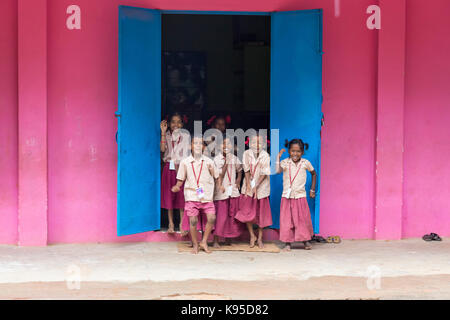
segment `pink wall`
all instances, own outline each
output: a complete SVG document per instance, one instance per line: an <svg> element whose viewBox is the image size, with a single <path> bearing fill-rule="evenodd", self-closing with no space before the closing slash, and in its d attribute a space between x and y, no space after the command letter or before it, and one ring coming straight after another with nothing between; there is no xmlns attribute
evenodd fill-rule
<svg viewBox="0 0 450 320"><path fill-rule="evenodd" d="M1 72L0 81L0 153L0 243L11 244L17 243L17 235L18 189L18 147L17 94L17 0L1 0L0 5L1 18L0 21L0 68Z"/></svg>
<svg viewBox="0 0 450 320"><path fill-rule="evenodd" d="M419 0L408 0L407 26L405 114L404 191L403 226L403 237L418 237L430 232L436 232L440 234L450 235L450 208L449 204L450 188L450 168L449 164L450 152L450 64L449 60L450 44L449 32L450 28L450 1L444 0L423 1Z"/></svg>
<svg viewBox="0 0 450 320"><path fill-rule="evenodd" d="M118 4L158 9L252 11L295 10L322 8L324 15L324 35L323 78L325 126L322 133L321 235L338 234L346 238L373 238L375 218L375 140L377 109L378 31L366 29L366 7L379 1L371 0L341 0L340 17L334 17L334 0L250 0L246 1L192 0L127 0L47 0L48 32L47 38L48 64L47 82L48 96L48 243L138 241L168 239L159 233L148 233L120 238L116 236L116 194L117 148L114 138L118 123L113 115L117 108L117 94ZM450 11L448 0L427 1L440 5L441 10L425 9L426 5L419 0L409 0L407 4L407 43L405 129L405 176L403 226L403 236L421 236L424 232L436 231L444 235L450 235L448 214L445 210L450 176L443 160L431 157L432 151L449 152L445 139L450 131L443 125L447 93L449 64L442 41L449 47L448 39L444 40L444 31L435 27L448 27L447 18L436 19L435 15ZM9 173L17 171L17 140L17 104L14 98L15 69L9 65L9 80L0 79L0 91L9 93L9 121L1 118L13 140L1 138L0 143L12 148L10 160L0 168L10 175L7 184L0 179L0 191L7 190L7 202L4 206L3 192L0 198L0 209L8 212L7 227L0 226L0 243L15 243L17 227L16 175ZM66 9L69 4L78 4L82 10L82 30L69 31L65 26ZM2 1L9 19L0 19L1 25L14 30L14 1ZM0 54L10 60L15 58L15 51L5 53L3 49ZM8 44L14 43L16 34L13 30L9 32ZM446 187L438 194L436 185ZM427 98L426 115L422 101ZM424 169L417 170L417 160ZM434 229L424 228L428 222Z"/></svg>

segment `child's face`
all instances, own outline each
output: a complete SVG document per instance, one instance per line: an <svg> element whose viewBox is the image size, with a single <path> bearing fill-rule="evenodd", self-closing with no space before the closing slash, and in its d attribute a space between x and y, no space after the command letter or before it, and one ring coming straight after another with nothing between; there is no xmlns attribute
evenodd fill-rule
<svg viewBox="0 0 450 320"><path fill-rule="evenodd" d="M214 124L214 128L217 129L222 132L225 132L226 128L226 124L224 119L220 118L216 120Z"/></svg>
<svg viewBox="0 0 450 320"><path fill-rule="evenodd" d="M223 144L223 152L224 154L228 154L230 153L232 149L232 145L230 139L224 139Z"/></svg>
<svg viewBox="0 0 450 320"><path fill-rule="evenodd" d="M192 153L197 155L202 153L203 151L203 139L198 137L193 137L191 145Z"/></svg>
<svg viewBox="0 0 450 320"><path fill-rule="evenodd" d="M180 116L177 115L172 117L169 125L170 127L171 132L173 132L177 129L179 129L183 127L183 122Z"/></svg>
<svg viewBox="0 0 450 320"><path fill-rule="evenodd" d="M292 144L290 150L289 148L289 153L290 157L294 162L298 162L301 158L303 154L303 153L301 150L299 145L297 144Z"/></svg>
<svg viewBox="0 0 450 320"><path fill-rule="evenodd" d="M259 140L257 136L254 136L250 138L249 143L249 147L252 151L257 152L259 152L260 147L259 142Z"/></svg>

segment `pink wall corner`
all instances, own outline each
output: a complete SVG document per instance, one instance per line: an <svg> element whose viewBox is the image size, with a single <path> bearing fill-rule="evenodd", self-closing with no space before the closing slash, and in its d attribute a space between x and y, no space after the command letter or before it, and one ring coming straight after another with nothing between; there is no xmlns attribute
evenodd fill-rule
<svg viewBox="0 0 450 320"><path fill-rule="evenodd" d="M0 243L5 244L17 244L17 214L18 206L17 199L18 179L17 175L18 171L18 156L18 138L17 133L18 129L17 92L17 0L1 0L0 5L1 18L0 21L0 28L2 35L0 38L0 68L2 76L0 78L0 108L1 112L0 123L0 152L1 150L0 162Z"/></svg>
<svg viewBox="0 0 450 320"><path fill-rule="evenodd" d="M152 232L120 238L116 236L116 195L117 147L114 140L117 124L113 115L117 108L117 94L118 4L163 9L246 11L292 10L324 8L324 110L326 122L323 133L321 215L321 234L339 234L345 238L371 238L373 225L373 167L374 151L376 76L376 35L365 27L365 8L372 2L367 0L356 3L342 0L341 17L334 17L333 1L227 1L192 1L188 3L181 1L94 1L80 0L76 3L82 8L82 30L69 31L65 26L65 10L72 2L64 0L48 0L48 136L49 192L48 243L137 241L164 240L166 236ZM334 190L346 190L350 192L337 194Z"/></svg>
<svg viewBox="0 0 450 320"><path fill-rule="evenodd" d="M449 204L450 186L450 167L448 163L450 156L450 62L449 58L450 46L449 32L450 28L450 1L444 0L423 1L419 0L408 0L407 19L406 66L405 115L404 191L403 226L403 237L421 237L427 233L433 232L438 233L442 236L450 236L450 208Z"/></svg>

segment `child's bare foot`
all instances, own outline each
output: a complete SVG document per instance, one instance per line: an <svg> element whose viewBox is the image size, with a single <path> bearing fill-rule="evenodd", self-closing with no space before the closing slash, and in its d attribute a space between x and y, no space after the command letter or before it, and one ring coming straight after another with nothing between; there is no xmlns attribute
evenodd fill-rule
<svg viewBox="0 0 450 320"><path fill-rule="evenodd" d="M303 242L304 244L304 249L307 250L311 250L312 248L312 246L310 242L309 241L305 241Z"/></svg>
<svg viewBox="0 0 450 320"><path fill-rule="evenodd" d="M255 245L255 243L257 239L255 236L251 236L250 239L250 248L253 248Z"/></svg>
<svg viewBox="0 0 450 320"><path fill-rule="evenodd" d="M169 224L169 229L168 227L167 233L172 234L175 232L174 229L174 225L173 224Z"/></svg>
<svg viewBox="0 0 450 320"><path fill-rule="evenodd" d="M284 246L283 251L287 251L287 252L291 251L291 244L290 243L286 243L285 248Z"/></svg>
<svg viewBox="0 0 450 320"><path fill-rule="evenodd" d="M198 244L194 245L193 246L192 253L194 254L198 254L199 250L199 248Z"/></svg>
<svg viewBox="0 0 450 320"><path fill-rule="evenodd" d="M220 248L220 245L218 241L214 241L213 246L215 248Z"/></svg>
<svg viewBox="0 0 450 320"><path fill-rule="evenodd" d="M202 242L199 243L200 250L201 249L202 249L207 253L211 253L211 252L208 247L208 244L207 243L202 241Z"/></svg>
<svg viewBox="0 0 450 320"><path fill-rule="evenodd" d="M181 236L183 237L187 236L189 233L189 231L185 230L183 230L182 225L180 222L180 227L179 225Z"/></svg>
<svg viewBox="0 0 450 320"><path fill-rule="evenodd" d="M262 239L258 239L257 243L259 248L262 249L264 247L263 240Z"/></svg>

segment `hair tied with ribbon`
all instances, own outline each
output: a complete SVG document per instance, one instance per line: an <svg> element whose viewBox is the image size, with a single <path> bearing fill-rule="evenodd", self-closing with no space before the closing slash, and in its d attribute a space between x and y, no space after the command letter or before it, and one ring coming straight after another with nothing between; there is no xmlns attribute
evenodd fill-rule
<svg viewBox="0 0 450 320"><path fill-rule="evenodd" d="M271 140L267 139L267 145L270 146L270 141Z"/></svg>
<svg viewBox="0 0 450 320"><path fill-rule="evenodd" d="M187 115L185 113L183 116L183 123L186 124L188 123L189 119Z"/></svg>
<svg viewBox="0 0 450 320"><path fill-rule="evenodd" d="M247 137L245 141L245 145L247 145L248 147L249 143L249 137Z"/></svg>
<svg viewBox="0 0 450 320"><path fill-rule="evenodd" d="M231 116L229 115L228 114L225 118L225 120L226 124L230 124L231 122Z"/></svg>
<svg viewBox="0 0 450 320"><path fill-rule="evenodd" d="M206 123L207 123L207 125L211 126L211 125L216 118L216 115L214 115L209 119L208 119Z"/></svg>

